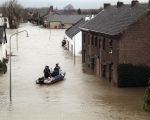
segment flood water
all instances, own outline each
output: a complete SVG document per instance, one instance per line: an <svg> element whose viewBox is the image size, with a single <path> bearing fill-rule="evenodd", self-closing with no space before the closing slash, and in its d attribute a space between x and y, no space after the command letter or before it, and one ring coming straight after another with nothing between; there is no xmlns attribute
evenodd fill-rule
<svg viewBox="0 0 150 120"><path fill-rule="evenodd" d="M50 30L33 25L29 23L21 24L19 30L27 30L29 33L29 37L27 37L25 32L19 34L18 39L18 51L16 45L16 36L12 37L12 49L13 53L12 62L12 102L10 105L9 99L9 68L7 74L0 75L0 120L150 120L150 113L143 111L143 100L145 88L117 88L111 85L110 85L108 81L102 80L95 76L87 74L82 72L82 68L81 57L77 57L75 64L72 57L68 53L62 49L61 44L64 34L65 30ZM58 61L61 67L66 73L66 79L58 83L51 85L42 86L35 84L35 80L39 77L43 75L43 70L45 65L48 65L53 68ZM14 33L17 30L8 30L7 32L8 36Z"/></svg>

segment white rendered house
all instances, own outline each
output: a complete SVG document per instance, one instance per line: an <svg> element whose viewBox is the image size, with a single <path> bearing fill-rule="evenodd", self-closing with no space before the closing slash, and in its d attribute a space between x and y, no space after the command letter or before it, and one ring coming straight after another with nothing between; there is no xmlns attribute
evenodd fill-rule
<svg viewBox="0 0 150 120"><path fill-rule="evenodd" d="M93 14L92 16L89 16L81 19L70 27L70 28L67 29L65 33L66 33L65 37L66 41L66 48L70 51L73 56L81 56L82 54L82 33L80 29L80 27L93 18Z"/></svg>
<svg viewBox="0 0 150 120"><path fill-rule="evenodd" d="M84 24L85 24L85 19L83 18L81 19L76 23L66 30L66 37L65 35L66 41L66 46L69 51L70 51L73 56L81 56L82 54L82 32L81 32L79 27Z"/></svg>
<svg viewBox="0 0 150 120"><path fill-rule="evenodd" d="M0 26L0 60L1 62L5 59L7 58L7 47L6 49L7 41L6 36L5 27L4 26Z"/></svg>
<svg viewBox="0 0 150 120"><path fill-rule="evenodd" d="M66 40L66 46L69 51L70 51L71 55L76 56L81 56L82 54L82 32L81 31L75 35L71 38L68 36L67 35L65 36Z"/></svg>

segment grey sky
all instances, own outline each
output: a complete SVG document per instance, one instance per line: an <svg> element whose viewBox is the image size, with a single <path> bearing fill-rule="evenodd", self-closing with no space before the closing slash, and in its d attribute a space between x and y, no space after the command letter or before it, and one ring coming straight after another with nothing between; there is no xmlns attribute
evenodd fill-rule
<svg viewBox="0 0 150 120"><path fill-rule="evenodd" d="M21 5L25 7L47 7L51 5L53 5L55 9L57 7L59 9L61 9L65 7L66 5L71 4L76 8L98 8L104 5L102 4L105 3L110 3L114 5L114 3L115 5L117 1L121 1L127 4L128 4L133 0L18 0ZM6 1L9 1L7 0L0 0L0 5ZM139 0L139 2L147 2L150 0Z"/></svg>

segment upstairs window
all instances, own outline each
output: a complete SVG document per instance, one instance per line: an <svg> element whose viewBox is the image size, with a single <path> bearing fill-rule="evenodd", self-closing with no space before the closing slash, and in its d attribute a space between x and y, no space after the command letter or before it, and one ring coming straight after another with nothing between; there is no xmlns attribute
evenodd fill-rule
<svg viewBox="0 0 150 120"><path fill-rule="evenodd" d="M101 48L101 39L99 37L99 48Z"/></svg>
<svg viewBox="0 0 150 120"><path fill-rule="evenodd" d="M109 40L109 47L112 48L113 48L113 41L111 40Z"/></svg>
<svg viewBox="0 0 150 120"><path fill-rule="evenodd" d="M90 35L88 33L88 45L90 45Z"/></svg>
<svg viewBox="0 0 150 120"><path fill-rule="evenodd" d="M94 36L92 34L91 43L93 46L94 44Z"/></svg>
<svg viewBox="0 0 150 120"><path fill-rule="evenodd" d="M106 44L106 41L104 37L102 43L102 47L105 51Z"/></svg>
<svg viewBox="0 0 150 120"><path fill-rule="evenodd" d="M113 52L112 48L113 50L113 40L109 40L109 46L110 50L109 48L109 54L112 54Z"/></svg>
<svg viewBox="0 0 150 120"><path fill-rule="evenodd" d="M95 37L95 47L97 47L97 37Z"/></svg>

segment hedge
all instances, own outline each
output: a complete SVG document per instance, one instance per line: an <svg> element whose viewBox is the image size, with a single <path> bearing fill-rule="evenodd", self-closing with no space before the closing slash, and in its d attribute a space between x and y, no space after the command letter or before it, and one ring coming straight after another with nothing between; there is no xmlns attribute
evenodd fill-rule
<svg viewBox="0 0 150 120"><path fill-rule="evenodd" d="M120 64L118 67L118 87L141 87L149 85L147 83L150 76L150 67L142 65L138 65L126 64Z"/></svg>

